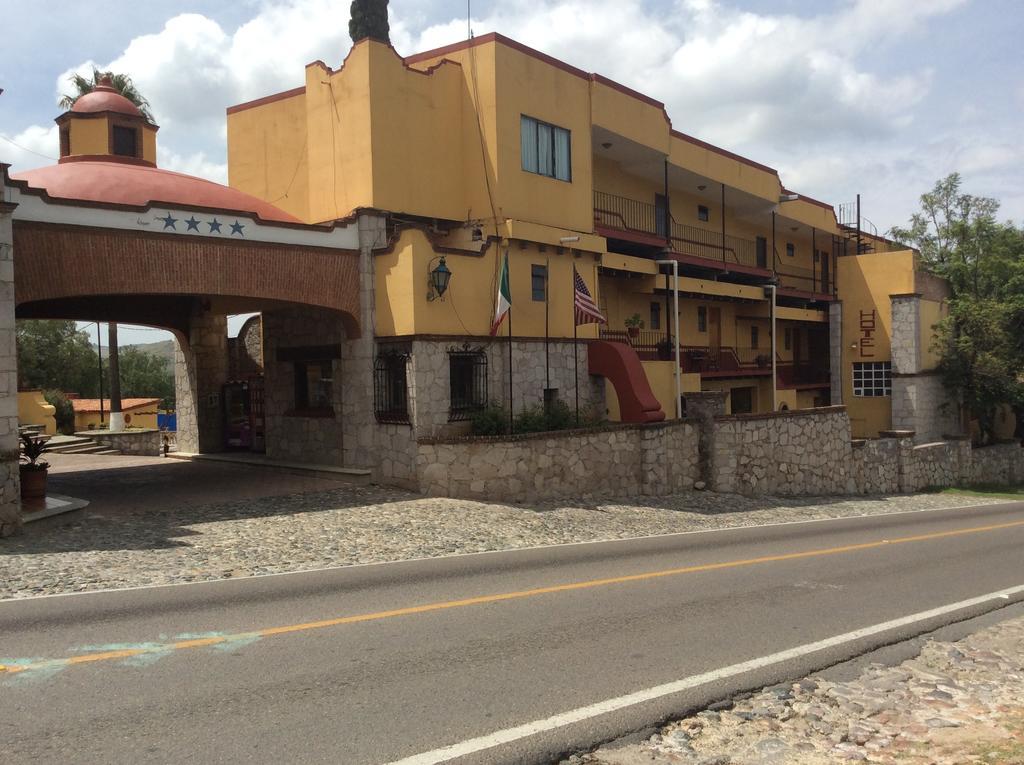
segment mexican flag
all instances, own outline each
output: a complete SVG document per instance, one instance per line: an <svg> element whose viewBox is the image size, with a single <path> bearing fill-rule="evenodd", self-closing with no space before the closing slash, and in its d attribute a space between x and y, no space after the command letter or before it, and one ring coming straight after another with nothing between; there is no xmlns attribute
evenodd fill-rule
<svg viewBox="0 0 1024 765"><path fill-rule="evenodd" d="M496 335L500 327L511 307L511 296L509 282L509 264L508 253L506 249L500 273L496 305L496 313L490 331L491 336Z"/></svg>

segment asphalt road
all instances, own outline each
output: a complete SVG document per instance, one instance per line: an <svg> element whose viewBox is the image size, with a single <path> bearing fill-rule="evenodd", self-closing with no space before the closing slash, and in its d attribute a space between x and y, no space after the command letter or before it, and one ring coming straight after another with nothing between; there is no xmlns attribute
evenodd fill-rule
<svg viewBox="0 0 1024 765"><path fill-rule="evenodd" d="M936 627L1019 601L1022 592L880 630L694 681L614 705L568 715L564 713L817 641L1024 584L1024 502L997 506L752 528L358 567L233 581L0 602L0 738L4 765L19 763L265 762L386 763L473 739L461 762L538 763L642 729L743 689L791 678ZM493 733L560 715L546 724L494 737ZM444 754L409 761L441 761Z"/></svg>

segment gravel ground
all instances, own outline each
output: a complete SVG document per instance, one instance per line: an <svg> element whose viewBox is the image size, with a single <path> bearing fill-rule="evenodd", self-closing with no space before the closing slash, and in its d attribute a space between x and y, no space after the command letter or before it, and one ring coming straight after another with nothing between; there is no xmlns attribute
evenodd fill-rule
<svg viewBox="0 0 1024 765"><path fill-rule="evenodd" d="M671 497L536 504L529 507L424 497L390 489L349 486L277 496L212 502L180 499L149 508L133 503L104 511L104 502L95 503L81 520L71 525L41 530L30 527L24 535L0 541L0 599L120 587L209 580L335 566L547 545L803 520L996 503L1004 500L936 494L871 498L754 499L706 492L690 492Z"/></svg>
<svg viewBox="0 0 1024 765"><path fill-rule="evenodd" d="M563 765L827 765L838 762L903 763L907 765L963 765L967 763L1010 765L1024 763L1024 617L986 628L957 643L928 642L918 657L893 668L873 664L849 683L810 678L766 689L724 711L704 711L672 724L641 744L571 757Z"/></svg>

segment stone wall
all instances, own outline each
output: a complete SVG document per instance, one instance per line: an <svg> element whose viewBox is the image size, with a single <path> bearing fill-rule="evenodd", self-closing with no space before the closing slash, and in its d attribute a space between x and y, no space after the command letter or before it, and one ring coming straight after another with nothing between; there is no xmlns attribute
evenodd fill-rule
<svg viewBox="0 0 1024 765"><path fill-rule="evenodd" d="M449 350L481 350L487 357L487 400L507 408L509 395L509 347L506 339L472 338L448 338L444 339L413 339L409 345L411 350L409 371L410 397L410 414L416 438L442 438L463 435L469 431L466 422L450 422L450 389ZM558 391L557 398L571 408L575 407L572 341L551 340L548 350L549 372L545 372L545 347L542 340L512 340L512 385L513 409L517 413L529 408L543 406L547 374L550 378L550 386ZM581 415L604 414L605 401L604 378L589 375L587 343L580 340L577 357Z"/></svg>
<svg viewBox="0 0 1024 765"><path fill-rule="evenodd" d="M857 493L866 494L886 494L900 491L901 481L901 445L900 440L893 438L858 440L851 443L851 472Z"/></svg>
<svg viewBox="0 0 1024 765"><path fill-rule="evenodd" d="M163 452L162 448L164 435L160 430L148 429L130 430L112 432L108 430L92 430L76 433L77 436L89 438L107 447L121 451L124 455L151 456L160 456Z"/></svg>
<svg viewBox="0 0 1024 765"><path fill-rule="evenodd" d="M302 359L290 360L302 348L336 347L339 356L345 335L341 315L324 310L302 307L265 311L263 317L264 339L266 454L270 459L343 466L343 432L341 418L343 406L343 364L341 359L327 360L332 368L331 405L327 408L301 411L296 408L295 362ZM289 361L278 358L282 352Z"/></svg>
<svg viewBox="0 0 1024 765"><path fill-rule="evenodd" d="M718 417L713 420L713 443L709 468L709 487L716 491L753 495L826 495L852 493L856 488L851 464L850 425L844 406L755 415L739 415Z"/></svg>
<svg viewBox="0 0 1024 765"><path fill-rule="evenodd" d="M18 440L17 359L15 333L15 316L13 264L14 258L11 214L15 206L5 203L0 196L0 538L20 531L22 524L20 501L19 448Z"/></svg>
<svg viewBox="0 0 1024 765"><path fill-rule="evenodd" d="M892 379L892 429L915 431L915 440L919 443L927 443L941 440L952 435L959 435L961 431L958 410L950 401L939 376L931 372L910 375L899 375L894 373Z"/></svg>
<svg viewBox="0 0 1024 765"><path fill-rule="evenodd" d="M1000 444L973 449L971 453L971 467L968 481L973 484L1008 485L1018 485L1024 483L1024 450L1018 442Z"/></svg>
<svg viewBox="0 0 1024 765"><path fill-rule="evenodd" d="M907 455L908 444L903 444L903 452L900 456L903 475L899 490L909 492L930 489L946 488L968 482L971 471L972 453L969 441L964 440L929 443L911 447Z"/></svg>
<svg viewBox="0 0 1024 765"><path fill-rule="evenodd" d="M176 335L175 371L177 434L180 451L191 453L219 452L223 447L223 424L222 387L227 380L228 366L227 343L227 316L214 314L203 308L201 301L196 300L190 319L190 330L187 339Z"/></svg>
<svg viewBox="0 0 1024 765"><path fill-rule="evenodd" d="M697 429L691 422L676 422L647 425L619 425L594 430L466 439L422 440L418 443L417 470L421 491L432 495L517 502L560 497L585 497L595 495L636 495L659 496L690 489L698 478Z"/></svg>

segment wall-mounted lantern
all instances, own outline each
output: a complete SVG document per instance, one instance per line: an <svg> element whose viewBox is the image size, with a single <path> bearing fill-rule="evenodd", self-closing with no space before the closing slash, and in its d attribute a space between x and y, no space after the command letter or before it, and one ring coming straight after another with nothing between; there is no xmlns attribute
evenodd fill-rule
<svg viewBox="0 0 1024 765"><path fill-rule="evenodd" d="M471 233L471 238L473 242L478 242L482 241L483 235L482 229L478 226L474 226Z"/></svg>
<svg viewBox="0 0 1024 765"><path fill-rule="evenodd" d="M447 268L445 257L437 258L437 264L428 271L428 289L427 298L429 302L439 298L443 299L443 296L447 290L452 274L452 272Z"/></svg>

